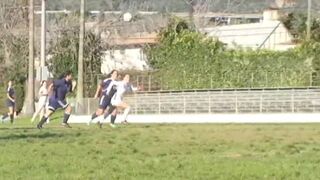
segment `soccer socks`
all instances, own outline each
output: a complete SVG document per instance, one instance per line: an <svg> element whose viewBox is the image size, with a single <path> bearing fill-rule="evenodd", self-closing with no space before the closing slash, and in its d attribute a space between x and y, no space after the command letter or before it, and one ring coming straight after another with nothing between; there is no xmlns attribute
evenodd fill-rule
<svg viewBox="0 0 320 180"><path fill-rule="evenodd" d="M109 112L106 112L104 115L104 120L107 119L108 115L109 117Z"/></svg>
<svg viewBox="0 0 320 180"><path fill-rule="evenodd" d="M131 108L129 107L128 107L124 110L123 117L123 122L126 121L126 120Z"/></svg>
<svg viewBox="0 0 320 180"><path fill-rule="evenodd" d="M114 124L116 119L116 115L111 115L111 124Z"/></svg>
<svg viewBox="0 0 320 180"><path fill-rule="evenodd" d="M14 114L10 114L10 122L13 123L14 118Z"/></svg>
<svg viewBox="0 0 320 180"><path fill-rule="evenodd" d="M4 114L2 118L3 120L7 118L9 116L7 112L6 114Z"/></svg>
<svg viewBox="0 0 320 180"><path fill-rule="evenodd" d="M45 116L44 115L38 124L37 127L40 128L38 127L42 128L42 125L47 121L48 117Z"/></svg>
<svg viewBox="0 0 320 180"><path fill-rule="evenodd" d="M104 115L104 119L105 119L117 108L114 106L110 106L108 110Z"/></svg>
<svg viewBox="0 0 320 180"><path fill-rule="evenodd" d="M96 113L97 112L94 112L91 117L91 121L97 117L98 117Z"/></svg>
<svg viewBox="0 0 320 180"><path fill-rule="evenodd" d="M94 119L98 117L95 111L91 116L91 118L87 123L89 126L90 124Z"/></svg>
<svg viewBox="0 0 320 180"><path fill-rule="evenodd" d="M67 123L70 116L70 114L66 113L64 113L64 116L63 123Z"/></svg>

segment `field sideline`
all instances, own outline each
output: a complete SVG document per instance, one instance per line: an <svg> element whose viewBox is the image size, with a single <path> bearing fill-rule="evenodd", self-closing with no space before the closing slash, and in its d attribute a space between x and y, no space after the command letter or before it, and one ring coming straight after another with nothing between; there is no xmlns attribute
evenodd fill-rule
<svg viewBox="0 0 320 180"><path fill-rule="evenodd" d="M13 125L7 124L0 124L0 179L320 179L320 124L253 124L249 125L233 124L145 124L120 126L114 130L107 126L99 130L95 125L90 126L82 125L73 125L72 129L61 128L57 121L48 125L42 130L35 129L33 125L29 124L29 120L24 119Z"/></svg>

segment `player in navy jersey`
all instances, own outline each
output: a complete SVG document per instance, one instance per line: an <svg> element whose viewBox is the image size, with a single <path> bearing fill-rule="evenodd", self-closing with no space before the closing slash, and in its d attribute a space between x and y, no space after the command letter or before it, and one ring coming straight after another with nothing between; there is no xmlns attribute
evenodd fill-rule
<svg viewBox="0 0 320 180"><path fill-rule="evenodd" d="M8 106L9 112L2 117L2 120L6 119L9 115L10 119L10 122L13 123L15 110L15 92L13 86L13 82L10 80L8 83L8 84L6 95L7 95L6 104L7 108Z"/></svg>
<svg viewBox="0 0 320 180"><path fill-rule="evenodd" d="M52 115L57 109L61 108L65 109L65 111L62 126L70 128L70 125L68 124L68 120L70 116L72 109L70 105L66 102L66 95L74 90L75 85L73 85L72 80L72 76L71 72L68 72L64 74L63 78L58 79L53 81L53 82L48 89L53 91L49 99L48 111L47 111L46 115L43 116L41 120L37 126L38 129L41 129L44 123L47 121L48 117Z"/></svg>
<svg viewBox="0 0 320 180"><path fill-rule="evenodd" d="M99 107L92 115L91 120L87 123L89 124L97 117L103 114L109 106L111 102L111 99L115 92L113 85L118 75L118 71L116 70L112 70L108 75L106 79L104 79L98 87L96 92L95 97L96 98L97 98L100 91L101 95L101 96L99 100ZM100 123L100 121L98 121L98 126Z"/></svg>

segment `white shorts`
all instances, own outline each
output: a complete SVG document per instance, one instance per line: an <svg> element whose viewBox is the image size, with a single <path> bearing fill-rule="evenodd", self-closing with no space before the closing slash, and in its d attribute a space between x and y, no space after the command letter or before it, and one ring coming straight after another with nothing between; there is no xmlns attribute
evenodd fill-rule
<svg viewBox="0 0 320 180"><path fill-rule="evenodd" d="M39 98L38 105L39 109L41 107L45 107L46 106L48 97L46 96L42 96Z"/></svg>
<svg viewBox="0 0 320 180"><path fill-rule="evenodd" d="M117 106L121 104L122 103L122 99L120 98L112 98L111 103L113 106Z"/></svg>

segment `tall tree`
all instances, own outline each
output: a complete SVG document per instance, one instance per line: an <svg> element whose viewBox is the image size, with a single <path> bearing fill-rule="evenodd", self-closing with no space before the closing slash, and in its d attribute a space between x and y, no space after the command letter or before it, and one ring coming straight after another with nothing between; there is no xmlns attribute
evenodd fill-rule
<svg viewBox="0 0 320 180"><path fill-rule="evenodd" d="M34 0L30 0L29 3L29 52L28 79L27 90L27 94L25 102L25 114L31 115L34 111Z"/></svg>

